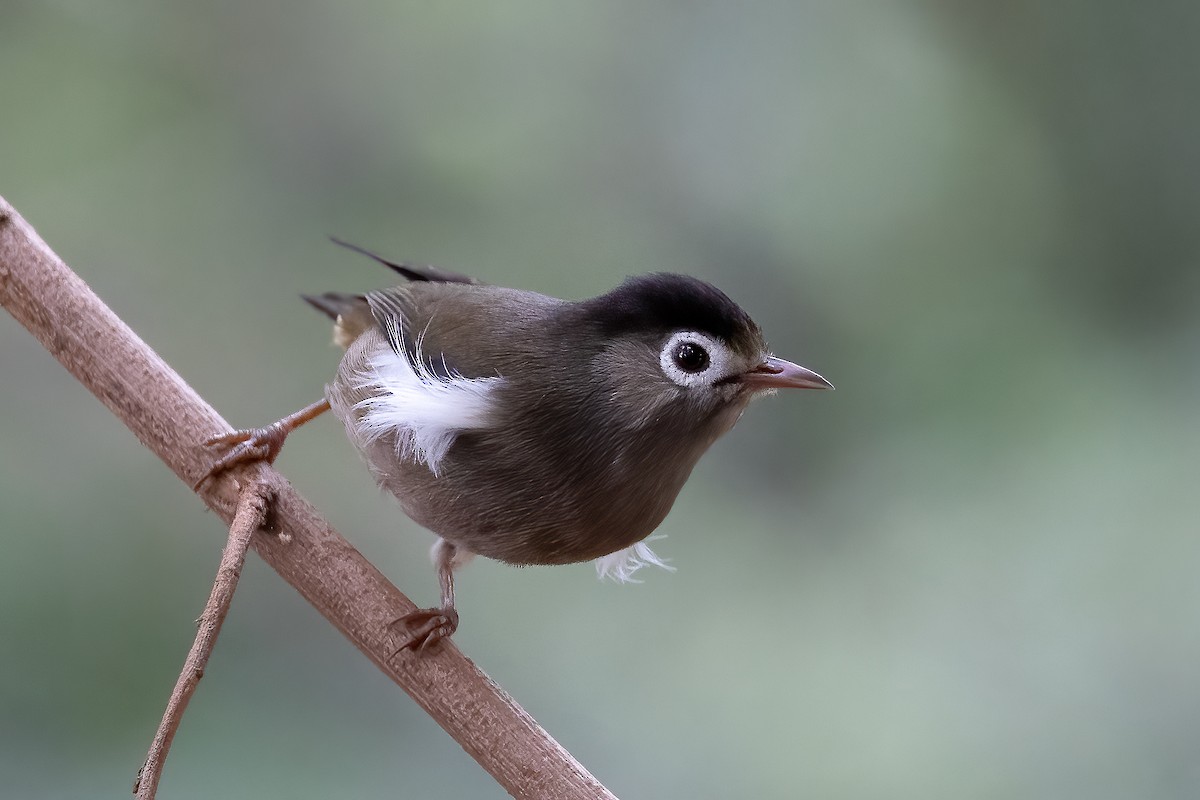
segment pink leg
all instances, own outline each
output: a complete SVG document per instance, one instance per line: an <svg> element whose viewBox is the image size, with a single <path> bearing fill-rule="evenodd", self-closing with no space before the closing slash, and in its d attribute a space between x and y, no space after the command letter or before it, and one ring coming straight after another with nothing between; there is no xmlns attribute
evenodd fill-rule
<svg viewBox="0 0 1200 800"><path fill-rule="evenodd" d="M402 628L407 637L393 655L407 649L423 652L437 642L452 635L458 627L459 616L454 606L454 591L453 562L458 549L443 539L436 548L436 565L441 591L441 607L415 610L390 623L389 628Z"/></svg>

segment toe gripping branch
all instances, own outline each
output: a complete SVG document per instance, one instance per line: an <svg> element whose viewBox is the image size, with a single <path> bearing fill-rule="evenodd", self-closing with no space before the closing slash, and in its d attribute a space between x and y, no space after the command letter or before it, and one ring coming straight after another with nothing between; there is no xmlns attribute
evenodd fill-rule
<svg viewBox="0 0 1200 800"><path fill-rule="evenodd" d="M322 399L265 427L240 430L214 436L204 441L203 446L209 449L230 448L203 473L193 485L195 491L207 480L237 465L259 461L274 462L291 432L330 409L328 400Z"/></svg>
<svg viewBox="0 0 1200 800"><path fill-rule="evenodd" d="M441 593L441 607L417 609L393 621L388 628L402 630L406 637L393 654L393 658L405 649L412 649L418 653L423 652L441 640L450 637L457 629L460 618L455 607L453 571L456 557L460 554L460 549L455 545L443 539L436 544L433 552Z"/></svg>

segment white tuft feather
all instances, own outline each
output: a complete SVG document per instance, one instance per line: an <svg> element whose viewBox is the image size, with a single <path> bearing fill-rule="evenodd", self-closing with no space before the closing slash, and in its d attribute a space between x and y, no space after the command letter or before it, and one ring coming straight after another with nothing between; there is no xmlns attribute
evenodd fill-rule
<svg viewBox="0 0 1200 800"><path fill-rule="evenodd" d="M415 356L412 361L388 348L371 357L360 377L360 386L370 394L354 407L363 414L357 421L357 433L368 443L388 434L395 434L397 457L411 461L423 461L436 476L439 466L459 432L490 427L494 403L489 395L502 378L466 378L452 372L447 378L436 375L429 370L420 354L422 336L418 336ZM399 337L396 331L388 330L389 336Z"/></svg>
<svg viewBox="0 0 1200 800"><path fill-rule="evenodd" d="M650 537L631 546L602 557L594 561L599 579L610 579L620 583L642 583L632 576L644 566L654 566L672 572L676 569L656 554L645 542L666 537L664 535Z"/></svg>
<svg viewBox="0 0 1200 800"><path fill-rule="evenodd" d="M430 552L431 561L435 567L441 567L448 548L453 550L449 563L452 570L457 571L474 559L476 554L459 545L454 545L439 537L432 546Z"/></svg>

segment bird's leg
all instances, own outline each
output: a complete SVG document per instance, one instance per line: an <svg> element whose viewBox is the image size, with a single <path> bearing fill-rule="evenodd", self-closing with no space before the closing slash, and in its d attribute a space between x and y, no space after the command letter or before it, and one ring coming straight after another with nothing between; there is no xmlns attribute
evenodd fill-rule
<svg viewBox="0 0 1200 800"><path fill-rule="evenodd" d="M328 400L322 399L265 427L237 431L212 437L203 443L208 448L232 446L230 450L213 463L194 485L196 489L209 478L238 464L262 460L272 464L278 455L287 437L292 431L330 409Z"/></svg>
<svg viewBox="0 0 1200 800"><path fill-rule="evenodd" d="M433 555L441 589L441 607L415 610L392 622L388 628L402 628L407 637L393 655L410 648L420 653L442 639L451 636L458 626L459 616L454 605L454 584L453 571L460 548L444 540L439 540L434 547Z"/></svg>

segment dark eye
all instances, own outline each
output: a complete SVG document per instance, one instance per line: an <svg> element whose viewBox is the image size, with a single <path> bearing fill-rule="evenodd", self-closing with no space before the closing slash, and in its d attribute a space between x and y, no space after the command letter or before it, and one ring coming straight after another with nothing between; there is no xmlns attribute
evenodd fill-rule
<svg viewBox="0 0 1200 800"><path fill-rule="evenodd" d="M684 371L690 373L697 373L706 369L710 362L709 354L705 349L696 343L685 341L677 345L672 355L672 359L675 365Z"/></svg>

